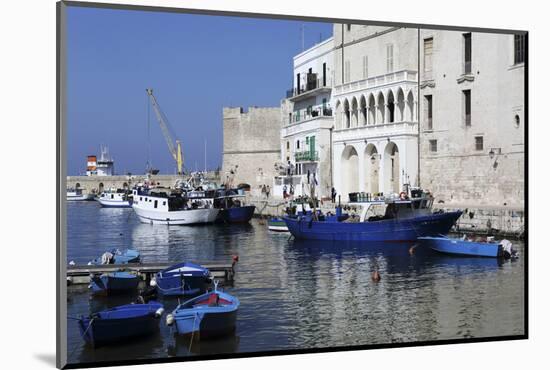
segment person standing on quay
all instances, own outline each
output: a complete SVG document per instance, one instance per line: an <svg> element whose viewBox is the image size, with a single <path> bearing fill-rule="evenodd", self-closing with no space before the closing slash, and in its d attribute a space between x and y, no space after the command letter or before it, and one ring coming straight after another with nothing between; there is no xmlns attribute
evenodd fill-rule
<svg viewBox="0 0 550 370"><path fill-rule="evenodd" d="M332 187L331 194L332 203L335 203L336 197L336 191L334 187Z"/></svg>
<svg viewBox="0 0 550 370"><path fill-rule="evenodd" d="M270 187L271 186L267 185L266 192L266 198L269 198L270 192Z"/></svg>

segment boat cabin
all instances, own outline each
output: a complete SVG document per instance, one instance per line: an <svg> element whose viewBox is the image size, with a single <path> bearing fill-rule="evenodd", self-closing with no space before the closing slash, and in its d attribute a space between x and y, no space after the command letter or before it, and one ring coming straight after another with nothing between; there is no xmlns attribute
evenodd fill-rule
<svg viewBox="0 0 550 370"><path fill-rule="evenodd" d="M133 189L133 204L138 208L162 211L178 211L191 209L212 208L213 200L208 198L194 197L192 198L188 197L186 193L176 189L164 188L143 189Z"/></svg>

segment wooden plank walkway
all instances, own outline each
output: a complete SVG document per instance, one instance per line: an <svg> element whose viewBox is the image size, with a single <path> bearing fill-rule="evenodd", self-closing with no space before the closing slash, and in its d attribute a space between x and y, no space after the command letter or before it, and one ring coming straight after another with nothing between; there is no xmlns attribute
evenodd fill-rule
<svg viewBox="0 0 550 370"><path fill-rule="evenodd" d="M142 276L143 280L149 281L152 275L175 264L176 263L135 263L129 264L87 265L71 265L67 266L67 280L69 284L85 284L89 283L89 278L90 274L98 274L122 271L126 271L133 272ZM223 279L227 282L233 281L235 272L233 264L211 263L198 263L202 266L208 269L213 277L217 279Z"/></svg>

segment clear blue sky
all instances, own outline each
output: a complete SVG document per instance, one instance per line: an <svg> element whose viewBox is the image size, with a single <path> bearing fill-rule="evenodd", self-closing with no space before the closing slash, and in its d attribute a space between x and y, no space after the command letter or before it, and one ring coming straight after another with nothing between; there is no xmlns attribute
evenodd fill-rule
<svg viewBox="0 0 550 370"><path fill-rule="evenodd" d="M99 154L99 144L107 144L114 159L117 173L144 173L147 157L147 87L152 87L159 103L182 142L186 165L189 169L204 168L204 140L207 139L207 166L210 170L222 165L222 106L278 106L286 91L292 84L292 57L302 50L301 25L305 24L305 48L309 47L332 35L332 24L245 18L68 7L68 124L68 175L84 173L87 154ZM151 108L152 165L163 173L174 173L176 166L168 151L155 116Z"/></svg>

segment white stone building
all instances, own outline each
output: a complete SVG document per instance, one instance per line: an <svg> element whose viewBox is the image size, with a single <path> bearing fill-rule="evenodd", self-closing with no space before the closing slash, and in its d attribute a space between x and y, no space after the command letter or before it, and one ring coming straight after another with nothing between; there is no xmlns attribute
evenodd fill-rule
<svg viewBox="0 0 550 370"><path fill-rule="evenodd" d="M420 87L421 146L420 169L421 185L433 192L437 199L462 207L485 205L524 208L524 164L525 60L524 36L510 34L474 33L455 31L421 30L420 36L421 62Z"/></svg>
<svg viewBox="0 0 550 370"><path fill-rule="evenodd" d="M329 196L331 191L331 131L333 127L333 112L331 104L331 96L333 76L333 39L330 38L293 57L294 80L293 89L287 92L287 99L282 104L282 112L283 127L281 131L281 157L282 167L287 167L275 178L274 195L281 196L285 187L289 193L292 186L295 196L310 192L307 180L309 172L310 182L317 181L316 193L321 196Z"/></svg>
<svg viewBox="0 0 550 370"><path fill-rule="evenodd" d="M416 107L418 94L417 55L417 29L341 24L334 24L335 83L332 98L335 109L335 128L333 138L333 147L334 186L343 201L347 201L349 193L359 192L391 194L400 192L404 184L416 185L418 181L418 120Z"/></svg>

